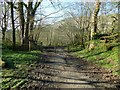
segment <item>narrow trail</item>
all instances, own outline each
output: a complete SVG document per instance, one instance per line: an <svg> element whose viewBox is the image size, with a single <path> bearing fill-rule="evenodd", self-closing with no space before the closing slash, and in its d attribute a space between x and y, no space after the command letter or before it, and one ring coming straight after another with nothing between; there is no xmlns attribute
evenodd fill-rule
<svg viewBox="0 0 120 90"><path fill-rule="evenodd" d="M37 89L37 88L41 89L42 88L91 88L99 90L102 86L103 90L106 87L114 87L115 83L114 85L112 82L116 82L114 80L111 82L107 80L102 79L102 74L104 74L109 75L107 74L106 74L105 70L100 69L87 62L84 60L77 58L74 57L70 55L61 48L57 48L55 53L54 50L55 49L46 49L42 56L42 60L38 60L35 65L30 65L30 68L28 72L29 72L28 77L28 83L25 84L23 88L27 87L28 89L33 88Z"/></svg>

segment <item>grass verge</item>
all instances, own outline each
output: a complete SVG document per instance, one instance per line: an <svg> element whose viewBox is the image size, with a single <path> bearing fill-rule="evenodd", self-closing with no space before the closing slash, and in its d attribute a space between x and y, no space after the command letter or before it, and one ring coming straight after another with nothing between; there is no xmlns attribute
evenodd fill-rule
<svg viewBox="0 0 120 90"><path fill-rule="evenodd" d="M8 49L4 49L2 55L2 59L5 63L5 64L2 69L2 80L1 85L2 83L2 88L3 90L5 89L9 89L9 88L13 89L19 87L23 85L27 82L27 78L29 66L31 64L35 64L36 61L39 60L40 56L39 58L39 54L42 52L38 51L32 51L28 52L22 51L13 51Z"/></svg>
<svg viewBox="0 0 120 90"><path fill-rule="evenodd" d="M110 44L113 48L110 50L108 50L106 49L108 44L107 45L104 43L98 42L98 40L96 44L95 42L95 46L94 49L91 50L85 49L78 51L74 49L76 48L77 49L76 47L72 47L71 50L73 50L77 52L72 52L72 54L78 57L82 58L86 60L91 61L96 64L104 68L108 68L106 69L113 71L113 74L120 75L119 64L120 60L119 62L119 57L118 53L120 45L120 44L117 44L113 43L115 44Z"/></svg>

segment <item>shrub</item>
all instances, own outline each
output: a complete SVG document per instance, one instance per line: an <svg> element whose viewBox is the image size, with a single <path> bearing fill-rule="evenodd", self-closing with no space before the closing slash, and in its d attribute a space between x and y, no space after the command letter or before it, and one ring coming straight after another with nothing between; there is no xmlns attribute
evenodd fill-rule
<svg viewBox="0 0 120 90"><path fill-rule="evenodd" d="M14 69L15 67L15 66L12 60L6 60L4 61L5 63L5 67L4 65L5 68Z"/></svg>

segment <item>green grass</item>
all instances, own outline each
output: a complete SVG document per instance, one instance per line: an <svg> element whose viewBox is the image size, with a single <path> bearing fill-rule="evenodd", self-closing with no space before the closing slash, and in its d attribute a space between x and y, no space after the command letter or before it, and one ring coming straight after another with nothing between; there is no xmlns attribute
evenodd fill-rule
<svg viewBox="0 0 120 90"><path fill-rule="evenodd" d="M113 46L112 50L107 50L106 47L108 44L107 45L104 43L100 43L98 40L97 42L96 40L94 49L90 50L86 49L79 51L76 50L76 52L73 52L73 56L74 55L81 58L85 59L89 61L91 61L96 64L100 66L108 69L113 71L113 74L119 74L120 76L119 67L119 63L118 50L119 44L115 44L115 43L109 45L113 45Z"/></svg>
<svg viewBox="0 0 120 90"><path fill-rule="evenodd" d="M5 65L2 69L2 88L3 90L9 88L10 86L13 90L14 89L25 84L27 81L27 76L28 72L27 70L29 69L29 65L32 64L34 65L37 60L39 60L41 52L39 51L32 51L28 52L24 51L13 51L8 49L4 49L2 55L2 59L5 63Z"/></svg>
<svg viewBox="0 0 120 90"><path fill-rule="evenodd" d="M39 55L40 51L33 51L29 52L17 51L16 52L9 50L4 50L3 53L2 57L3 61L7 62L12 64L12 61L15 65L22 64L29 64L37 60L38 56L38 53Z"/></svg>
<svg viewBox="0 0 120 90"><path fill-rule="evenodd" d="M13 85L12 89L14 89L21 86L28 81L26 80L19 80L19 82L18 82L14 85Z"/></svg>
<svg viewBox="0 0 120 90"><path fill-rule="evenodd" d="M82 50L82 49L80 45L72 46L74 45L67 47L66 46L65 50L69 50L70 52L74 52Z"/></svg>

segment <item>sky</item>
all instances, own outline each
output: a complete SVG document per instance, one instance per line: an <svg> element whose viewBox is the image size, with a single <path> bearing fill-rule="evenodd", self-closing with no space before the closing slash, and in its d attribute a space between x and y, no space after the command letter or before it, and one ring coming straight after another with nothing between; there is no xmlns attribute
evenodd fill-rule
<svg viewBox="0 0 120 90"><path fill-rule="evenodd" d="M95 2L97 0L59 0L61 2ZM98 1L104 2L108 1L113 2L119 2L120 0L100 0ZM57 2L58 0L50 0L53 2ZM6 1L5 0L0 0L2 2ZM21 1L19 0L13 0L14 1ZM30 1L28 0L22 0L25 1ZM7 1L11 1L11 0L7 0ZM49 0L45 0L43 1L47 1ZM41 0L37 0L39 1Z"/></svg>
<svg viewBox="0 0 120 90"><path fill-rule="evenodd" d="M62 17L64 15L64 11L65 9L61 10L61 8L58 7L60 5L55 4L58 3L54 1L53 4L49 0L43 0L43 2L41 3L41 6L40 6L42 12L41 13L43 13L46 16L46 15L50 15L45 19L47 23L50 23L50 22L55 22L55 21L58 21L61 20L63 17ZM66 5L63 4L65 8ZM53 14L51 14L52 12ZM51 15L50 14L51 14ZM38 17L39 17L39 16Z"/></svg>
<svg viewBox="0 0 120 90"><path fill-rule="evenodd" d="M62 7L67 7L69 5L70 7L72 7L72 5L73 1L74 2L79 2L77 3L84 2L88 2L86 1L91 2L95 2L95 0L47 0L43 0L43 2L42 2L40 7L38 7L42 9L40 10L43 12L36 12L39 13L43 13L45 15L49 15L46 19L45 18L45 23L49 23L56 22L62 20L62 19L67 17L66 12L67 14L67 10L68 11L71 9L66 9L66 8L62 10L60 10L59 6L60 8L62 4ZM109 2L110 1L111 2L116 1L120 1L118 0L107 0ZM36 15L36 19L40 18L39 14L37 17ZM107 8L111 7L109 6L109 5L105 7ZM102 0L100 1L105 2L106 0ZM58 1L61 3L59 5ZM56 13L53 12L55 12L58 11L60 11ZM52 1L52 5L51 2L50 1ZM50 13L54 13L54 14L53 14ZM50 15L48 14L52 14L51 15ZM69 4L71 4L70 6ZM112 13L111 11L110 13Z"/></svg>
<svg viewBox="0 0 120 90"><path fill-rule="evenodd" d="M62 6L63 7L67 7L69 2L69 4L71 3L71 5L70 5L68 5L72 7L72 4L74 2L86 2L86 1L90 2L94 2L96 0L55 0L51 0L53 4L51 4L50 0L43 0L41 4L36 13L36 18L37 20L42 18L41 17L40 13L41 14L42 13L43 14L42 16L43 17L44 14L46 16L47 15L49 15L48 17L43 20L44 23L53 23L61 20L67 17L69 17L69 15L67 15L67 11L69 11L69 9L65 9L67 8L60 10L61 8L58 7L62 7L61 6L60 4L62 4ZM26 1L26 4L27 2L29 0L24 0L24 3ZM101 0L104 2L107 1L105 0ZM114 1L118 1L120 0L112 0ZM111 0L107 0L108 1L113 1ZM34 2L37 0L33 0ZM59 4L58 1L61 3ZM109 6L106 7L109 8ZM50 13L54 13L54 14L52 14ZM77 9L79 8L78 6ZM57 12L57 13L56 13L53 12ZM40 11L41 8L41 12ZM60 11L58 12L56 11ZM51 14L50 16L49 14Z"/></svg>

